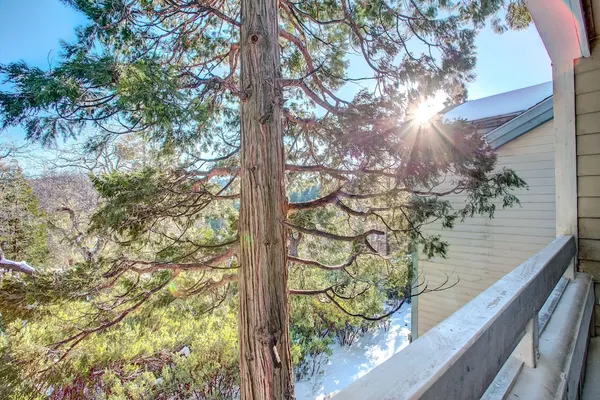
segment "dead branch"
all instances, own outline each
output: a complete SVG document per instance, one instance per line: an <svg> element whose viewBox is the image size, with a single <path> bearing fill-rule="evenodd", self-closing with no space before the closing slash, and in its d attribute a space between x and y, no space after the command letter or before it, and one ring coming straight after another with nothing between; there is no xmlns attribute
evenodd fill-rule
<svg viewBox="0 0 600 400"><path fill-rule="evenodd" d="M0 268L23 273L31 275L37 270L26 262L27 261L22 261L18 262L16 261L10 260L4 257L4 253L0 247Z"/></svg>

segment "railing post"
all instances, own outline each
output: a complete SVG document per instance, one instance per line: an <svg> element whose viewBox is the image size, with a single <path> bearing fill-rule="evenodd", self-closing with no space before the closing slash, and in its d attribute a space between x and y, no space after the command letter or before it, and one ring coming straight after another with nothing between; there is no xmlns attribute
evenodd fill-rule
<svg viewBox="0 0 600 400"><path fill-rule="evenodd" d="M517 358L522 361L528 366L535 369L538 356L539 342L539 330L538 313L536 312L533 317L528 323L525 330L525 334L517 346L513 355Z"/></svg>
<svg viewBox="0 0 600 400"><path fill-rule="evenodd" d="M574 63L573 58L553 63L553 103L555 142L555 183L556 235L573 235L577 243L578 236L578 206L576 133L575 86ZM563 275L573 282L577 266L577 259L576 255Z"/></svg>

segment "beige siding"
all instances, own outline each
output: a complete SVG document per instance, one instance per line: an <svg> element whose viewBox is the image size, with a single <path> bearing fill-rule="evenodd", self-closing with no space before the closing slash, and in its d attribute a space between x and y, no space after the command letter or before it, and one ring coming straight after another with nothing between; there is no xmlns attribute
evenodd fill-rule
<svg viewBox="0 0 600 400"><path fill-rule="evenodd" d="M580 269L593 275L597 281L600 277L600 118L600 47L593 48L591 58L577 60L575 72L575 85L577 148L578 204L579 264Z"/></svg>
<svg viewBox="0 0 600 400"><path fill-rule="evenodd" d="M512 168L529 184L529 190L519 190L517 194L522 206L503 210L500 204L494 219L478 216L457 224L452 230L445 230L435 223L426 229L428 233L439 234L450 244L448 258L427 260L422 254L418 262L419 272L429 288L433 288L448 280L449 285L459 281L453 288L420 295L417 302L418 323L418 334L422 334L443 320L553 240L555 236L554 136L553 123L550 121L498 149L498 165ZM465 197L457 194L450 199L458 207Z"/></svg>

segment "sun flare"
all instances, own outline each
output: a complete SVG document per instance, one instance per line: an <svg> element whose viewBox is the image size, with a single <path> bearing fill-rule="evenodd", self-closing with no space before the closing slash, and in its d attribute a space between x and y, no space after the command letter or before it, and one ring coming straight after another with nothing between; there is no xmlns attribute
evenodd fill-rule
<svg viewBox="0 0 600 400"><path fill-rule="evenodd" d="M428 124L433 117L441 111L444 107L444 96L438 93L436 96L429 98L417 105L411 114L411 118L415 123L419 125L423 125Z"/></svg>

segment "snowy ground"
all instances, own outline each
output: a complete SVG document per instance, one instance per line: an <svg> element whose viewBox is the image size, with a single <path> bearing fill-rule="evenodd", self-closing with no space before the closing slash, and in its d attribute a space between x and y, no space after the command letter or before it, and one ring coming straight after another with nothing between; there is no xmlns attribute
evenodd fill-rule
<svg viewBox="0 0 600 400"><path fill-rule="evenodd" d="M369 333L362 337L351 347L342 347L337 344L332 347L333 353L328 362L323 368L324 373L320 376L297 382L295 391L297 400L323 400L344 388L357 379L361 377L374 368L408 345L408 336L410 332L411 318L411 311L410 304L404 304L399 311L395 313L391 319L391 323L387 331L381 330L374 333Z"/></svg>

